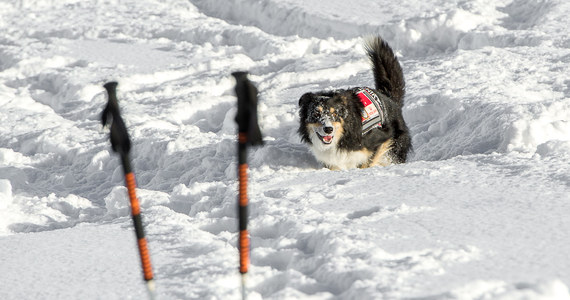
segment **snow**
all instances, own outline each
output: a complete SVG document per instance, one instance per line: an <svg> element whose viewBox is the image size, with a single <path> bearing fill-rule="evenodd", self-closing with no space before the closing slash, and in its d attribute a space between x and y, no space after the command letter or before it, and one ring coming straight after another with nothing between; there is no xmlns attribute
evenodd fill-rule
<svg viewBox="0 0 570 300"><path fill-rule="evenodd" d="M133 144L132 156L159 299L239 299L241 291L237 249L236 112L232 71L247 70L260 92L259 118L266 145L249 151L251 264L246 283L250 299L570 299L570 170L570 40L568 36L570 3L563 0L377 1L177 0L9 0L0 2L0 271L0 299L145 299L146 295L119 159L111 150L107 131L100 127L99 116L107 100L102 84L117 79L119 101ZM378 33L392 45L402 64L408 89L403 114L413 134L414 153L407 164L332 172L318 164L298 135L297 101L304 92L374 84L361 44L365 36Z"/></svg>

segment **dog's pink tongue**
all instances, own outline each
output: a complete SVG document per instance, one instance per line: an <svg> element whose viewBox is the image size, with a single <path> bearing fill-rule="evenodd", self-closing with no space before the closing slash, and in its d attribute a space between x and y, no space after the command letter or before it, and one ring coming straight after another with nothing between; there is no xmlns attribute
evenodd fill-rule
<svg viewBox="0 0 570 300"><path fill-rule="evenodd" d="M325 142L330 143L332 140L332 136L324 136L323 139Z"/></svg>

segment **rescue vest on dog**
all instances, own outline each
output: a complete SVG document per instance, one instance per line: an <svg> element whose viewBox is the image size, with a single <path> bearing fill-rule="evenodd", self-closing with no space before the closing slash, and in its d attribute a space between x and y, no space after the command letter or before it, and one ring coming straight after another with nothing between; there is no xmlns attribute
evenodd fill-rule
<svg viewBox="0 0 570 300"><path fill-rule="evenodd" d="M385 121L385 115L384 117L385 110L384 105L378 96L374 91L367 87L365 87L356 89L356 95L362 103L364 107L362 111L362 133L363 135L367 133L371 130L375 128L382 128L383 124Z"/></svg>

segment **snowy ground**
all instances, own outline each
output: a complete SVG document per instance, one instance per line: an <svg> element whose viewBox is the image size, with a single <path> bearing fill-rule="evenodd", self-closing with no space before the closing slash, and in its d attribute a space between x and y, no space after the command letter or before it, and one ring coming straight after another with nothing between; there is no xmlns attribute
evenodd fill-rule
<svg viewBox="0 0 570 300"><path fill-rule="evenodd" d="M248 278L249 299L570 299L570 93L569 1L563 0L376 1L302 0L7 0L0 2L0 272L0 299L137 299L146 298L119 160L111 151L106 131L98 123L106 98L101 85L110 80L119 80L119 99L134 145L133 156L159 299L240 299L240 287L236 241L236 131L232 71L248 70L260 91L260 121L267 145L250 152L252 264ZM360 44L367 34L381 34L399 54L407 82L405 117L412 131L415 151L409 164L334 172L319 166L297 135L297 99L306 91L374 84Z"/></svg>

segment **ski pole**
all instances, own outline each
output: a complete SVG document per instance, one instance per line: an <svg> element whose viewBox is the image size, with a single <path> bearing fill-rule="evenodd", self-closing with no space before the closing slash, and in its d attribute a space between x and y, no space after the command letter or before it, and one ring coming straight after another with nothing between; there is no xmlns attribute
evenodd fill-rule
<svg viewBox="0 0 570 300"><path fill-rule="evenodd" d="M108 94L108 102L102 113L101 118L103 126L110 124L110 137L112 149L120 155L125 178L125 184L127 188L130 202L131 212L132 218L134 225L137 241L142 266L144 281L145 279L150 298L154 300L155 288L153 274L149 253L143 227L139 201L136 195L136 183L134 173L132 169L129 154L131 148L131 144L125 124L120 114L116 92L117 82L107 82L104 86Z"/></svg>
<svg viewBox="0 0 570 300"><path fill-rule="evenodd" d="M249 255L250 247L250 243L249 234L247 229L248 219L248 206L247 185L248 181L247 146L249 145L253 146L263 144L262 138L257 119L257 89L247 78L247 72L235 72L231 74L235 77L236 83L235 90L238 100L238 109L236 117L236 121L238 124L238 175L239 185L238 208L238 245L240 261L240 270L242 281L242 298L246 300L246 275L248 271L250 259Z"/></svg>

